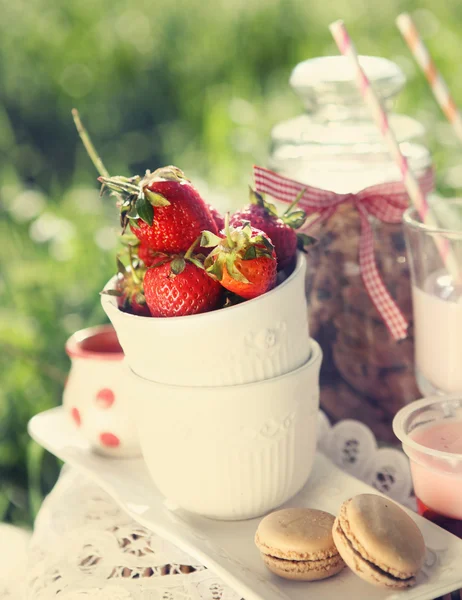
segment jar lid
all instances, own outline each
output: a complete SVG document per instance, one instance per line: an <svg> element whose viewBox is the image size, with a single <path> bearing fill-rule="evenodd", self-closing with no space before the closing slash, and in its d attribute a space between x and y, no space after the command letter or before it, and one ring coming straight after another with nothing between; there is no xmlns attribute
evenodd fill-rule
<svg viewBox="0 0 462 600"><path fill-rule="evenodd" d="M354 69L349 59L343 56L330 56L328 57L318 57L301 62L293 69L290 79L290 85L300 97L305 107L311 111L317 106L332 104L347 105L351 104L362 103L361 95L356 85ZM379 97L384 101L396 95L405 84L405 76L399 67L394 63L381 57L365 56L360 56L359 61Z"/></svg>

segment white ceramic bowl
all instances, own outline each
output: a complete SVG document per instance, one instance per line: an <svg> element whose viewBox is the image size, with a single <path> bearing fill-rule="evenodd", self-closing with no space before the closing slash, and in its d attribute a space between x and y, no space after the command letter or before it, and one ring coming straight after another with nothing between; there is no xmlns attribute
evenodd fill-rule
<svg viewBox="0 0 462 600"><path fill-rule="evenodd" d="M132 393L129 386L131 372L124 360L124 356L113 327L110 324L81 330L73 334L66 343L66 351L72 363L63 394L63 405L74 425L87 440L95 452L120 459L141 455L131 400Z"/></svg>
<svg viewBox="0 0 462 600"><path fill-rule="evenodd" d="M288 279L266 294L238 305L203 314L182 317L162 318L139 317L120 311L115 298L106 294L101 296L102 306L117 332L119 340L131 368L135 373L148 380L174 385L195 386L226 386L255 382L275 377L294 370L306 363L310 355L311 348L308 328L307 307L305 295L305 280L306 262L303 254L299 253L295 270Z"/></svg>
<svg viewBox="0 0 462 600"><path fill-rule="evenodd" d="M285 375L257 383L219 388L172 386L148 381L133 374L132 386L141 449L153 481L168 501L186 510L216 519L235 520L257 517L279 506L298 492L306 482L311 470L316 446L316 432L319 401L319 373L322 355L319 345L312 341L312 357L305 365Z"/></svg>

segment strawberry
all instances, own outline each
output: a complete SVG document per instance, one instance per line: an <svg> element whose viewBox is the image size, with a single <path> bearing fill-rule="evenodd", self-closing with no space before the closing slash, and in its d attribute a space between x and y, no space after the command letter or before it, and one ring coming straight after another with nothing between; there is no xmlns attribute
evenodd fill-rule
<svg viewBox="0 0 462 600"><path fill-rule="evenodd" d="M303 194L304 189L283 215L279 217L275 206L264 199L262 195L250 188L250 203L238 212L234 213L230 221L231 226L237 226L244 222L249 222L254 227L264 232L268 235L275 247L278 263L278 269L282 270L294 264L297 248L303 249L305 245L311 243L312 238L303 234L297 234L295 230L302 226L307 218L304 210L293 210Z"/></svg>
<svg viewBox="0 0 462 600"><path fill-rule="evenodd" d="M129 248L130 262L129 266L124 265L119 256L117 260L118 273L114 289L103 290L103 294L113 295L117 297L117 303L120 310L140 316L150 317L151 315L148 306L147 306L143 288L143 280L145 276L146 269L134 258Z"/></svg>
<svg viewBox="0 0 462 600"><path fill-rule="evenodd" d="M220 233L221 238L210 232L203 232L201 239L201 246L208 248L214 248L206 258L205 265L207 272L214 276L226 289L243 298L248 299L254 298L272 289L276 285L277 263L276 253L269 237L263 232L253 227L247 222L235 228L229 227L229 219L227 215L224 232Z"/></svg>
<svg viewBox="0 0 462 600"><path fill-rule="evenodd" d="M111 178L81 121L78 111L73 108L72 113L77 130L87 152L100 176L99 180L102 184L102 191L107 187L116 198L120 211L120 217L123 234L129 224L132 231L138 239L155 252L185 252L205 228L217 234L218 229L207 206L197 191L181 170L173 166L157 169L153 174L148 170L143 178L136 176L129 178L118 176Z"/></svg>
<svg viewBox="0 0 462 600"><path fill-rule="evenodd" d="M170 166L158 169L153 173L147 172L143 178L136 176L131 178L119 177L99 177L103 188L108 188L123 198L119 204L121 215L121 224L124 232L129 223L134 235L147 247L156 252L177 253L186 251L197 238L204 229L217 233L217 228L208 208L196 189L178 168Z"/></svg>
<svg viewBox="0 0 462 600"><path fill-rule="evenodd" d="M218 231L221 231L224 227L225 222L224 218L216 208L209 204L207 204L207 206L214 221Z"/></svg>
<svg viewBox="0 0 462 600"><path fill-rule="evenodd" d="M160 259L158 253L155 252L144 243L140 242L138 246L138 256L140 260L142 260L145 266L148 267L154 266Z"/></svg>
<svg viewBox="0 0 462 600"><path fill-rule="evenodd" d="M211 311L219 307L222 294L222 286L206 272L198 256L192 256L194 245L183 255L168 256L164 261L147 270L144 279L144 289L146 300L152 315L156 317L170 317L191 315Z"/></svg>

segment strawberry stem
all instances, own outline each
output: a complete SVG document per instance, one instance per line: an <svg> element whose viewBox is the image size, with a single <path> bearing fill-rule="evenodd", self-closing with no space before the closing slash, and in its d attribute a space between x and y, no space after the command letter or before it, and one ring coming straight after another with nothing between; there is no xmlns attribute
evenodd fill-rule
<svg viewBox="0 0 462 600"><path fill-rule="evenodd" d="M184 256L185 261L186 260L190 259L192 255L194 250L200 242L201 236L199 236L193 243L186 252Z"/></svg>
<svg viewBox="0 0 462 600"><path fill-rule="evenodd" d="M79 113L77 109L73 108L72 113L75 125L84 146L97 171L102 177L109 178L110 176L95 148L88 133L84 127L80 118Z"/></svg>
<svg viewBox="0 0 462 600"><path fill-rule="evenodd" d="M289 206L282 216L284 217L287 216L298 203L304 194L307 188L303 188L298 194L294 200Z"/></svg>

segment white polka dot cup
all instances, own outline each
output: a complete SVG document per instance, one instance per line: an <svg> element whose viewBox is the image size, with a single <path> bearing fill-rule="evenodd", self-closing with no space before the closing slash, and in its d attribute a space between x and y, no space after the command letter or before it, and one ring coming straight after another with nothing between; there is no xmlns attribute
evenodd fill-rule
<svg viewBox="0 0 462 600"><path fill-rule="evenodd" d="M129 395L129 371L124 359L124 355L112 325L106 325L85 329L74 333L68 340L65 347L72 364L63 395L63 405L73 423L87 440L94 451L104 455L119 458L126 458L140 455L137 431L132 414L133 410Z"/></svg>

